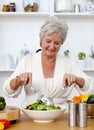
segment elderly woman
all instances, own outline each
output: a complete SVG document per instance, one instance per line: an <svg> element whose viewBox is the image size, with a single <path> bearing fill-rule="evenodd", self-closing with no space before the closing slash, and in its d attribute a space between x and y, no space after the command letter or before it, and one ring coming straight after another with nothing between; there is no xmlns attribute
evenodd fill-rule
<svg viewBox="0 0 94 130"><path fill-rule="evenodd" d="M49 17L40 30L40 45L42 50L37 53L33 54L25 55L27 56L23 57L21 61L12 75L5 83L4 87L4 91L8 96L13 97L17 97L21 92L23 87L26 95L27 97L30 93L32 96L32 91L30 87L31 84L34 89L35 91L48 97L54 97L53 101L57 104L61 104L65 102L66 102L67 99L71 92L74 87L78 90L80 94L86 92L90 91L89 90L92 86L92 79L89 77L76 66L70 59L60 55L58 53L66 38L68 29L67 25L64 21L59 19L59 18L52 16L53 17Z"/></svg>

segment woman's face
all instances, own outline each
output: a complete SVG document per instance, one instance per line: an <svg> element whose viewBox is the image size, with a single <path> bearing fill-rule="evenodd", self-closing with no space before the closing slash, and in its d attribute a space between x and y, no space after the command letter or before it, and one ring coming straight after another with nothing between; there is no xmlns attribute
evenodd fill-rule
<svg viewBox="0 0 94 130"><path fill-rule="evenodd" d="M49 35L45 35L42 40L42 51L46 56L51 57L56 56L56 55L58 52L61 46L62 42L62 40L59 34L55 33L53 33Z"/></svg>

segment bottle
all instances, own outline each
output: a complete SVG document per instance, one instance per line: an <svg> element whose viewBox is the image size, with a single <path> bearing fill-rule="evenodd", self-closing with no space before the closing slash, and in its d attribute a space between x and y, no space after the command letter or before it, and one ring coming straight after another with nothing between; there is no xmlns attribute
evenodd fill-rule
<svg viewBox="0 0 94 130"><path fill-rule="evenodd" d="M83 102L79 104L78 107L78 126L81 127L86 127L87 123L87 107L86 103Z"/></svg>
<svg viewBox="0 0 94 130"><path fill-rule="evenodd" d="M23 5L25 13L26 12L37 12L39 7L39 0L23 0Z"/></svg>
<svg viewBox="0 0 94 130"><path fill-rule="evenodd" d="M77 126L77 117L78 105L74 102L70 101L69 103L68 101L69 107L69 126Z"/></svg>
<svg viewBox="0 0 94 130"><path fill-rule="evenodd" d="M74 12L76 13L80 13L80 4L76 4L75 6L74 4Z"/></svg>

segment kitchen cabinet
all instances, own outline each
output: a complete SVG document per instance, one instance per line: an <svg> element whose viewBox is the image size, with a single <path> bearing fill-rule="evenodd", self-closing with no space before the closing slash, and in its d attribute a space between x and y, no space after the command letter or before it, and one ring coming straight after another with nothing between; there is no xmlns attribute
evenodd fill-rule
<svg viewBox="0 0 94 130"><path fill-rule="evenodd" d="M70 12L55 12L55 7L54 9L55 1L56 0L40 0L39 8L38 12L24 12L23 7L23 0L13 0L16 4L16 12L2 12L2 6L5 4L9 4L10 0L0 0L0 49L1 47L0 54L0 83L2 87L4 83L7 78L11 75L14 70L13 68L7 68L3 56L8 55L10 54L14 56L17 55L19 59L20 51L24 46L25 43L30 52L33 53L38 49L40 48L39 43L39 34L40 28L43 23L47 18L47 17L52 16L54 15L59 17L67 22L69 29L68 36L65 42L60 51L61 55L65 49L69 49L70 51L70 57L71 57L75 60L77 60L77 55L79 51L83 51L87 53L87 59L90 53L90 46L94 44L94 13L82 12L78 13ZM84 72L88 73L89 71L89 75L93 77L93 74L94 68L91 71L91 69ZM82 1L80 0L73 0L74 1L73 5L76 1ZM3 95L3 93L4 92L0 91L0 95ZM11 104L10 102L9 105Z"/></svg>

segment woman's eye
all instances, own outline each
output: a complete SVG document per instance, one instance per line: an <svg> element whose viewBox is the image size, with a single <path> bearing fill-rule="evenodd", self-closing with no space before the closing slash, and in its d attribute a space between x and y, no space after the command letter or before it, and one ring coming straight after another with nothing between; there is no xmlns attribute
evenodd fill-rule
<svg viewBox="0 0 94 130"><path fill-rule="evenodd" d="M46 40L47 43L50 43L50 40Z"/></svg>
<svg viewBox="0 0 94 130"><path fill-rule="evenodd" d="M60 43L56 42L55 41L55 45L60 45Z"/></svg>

